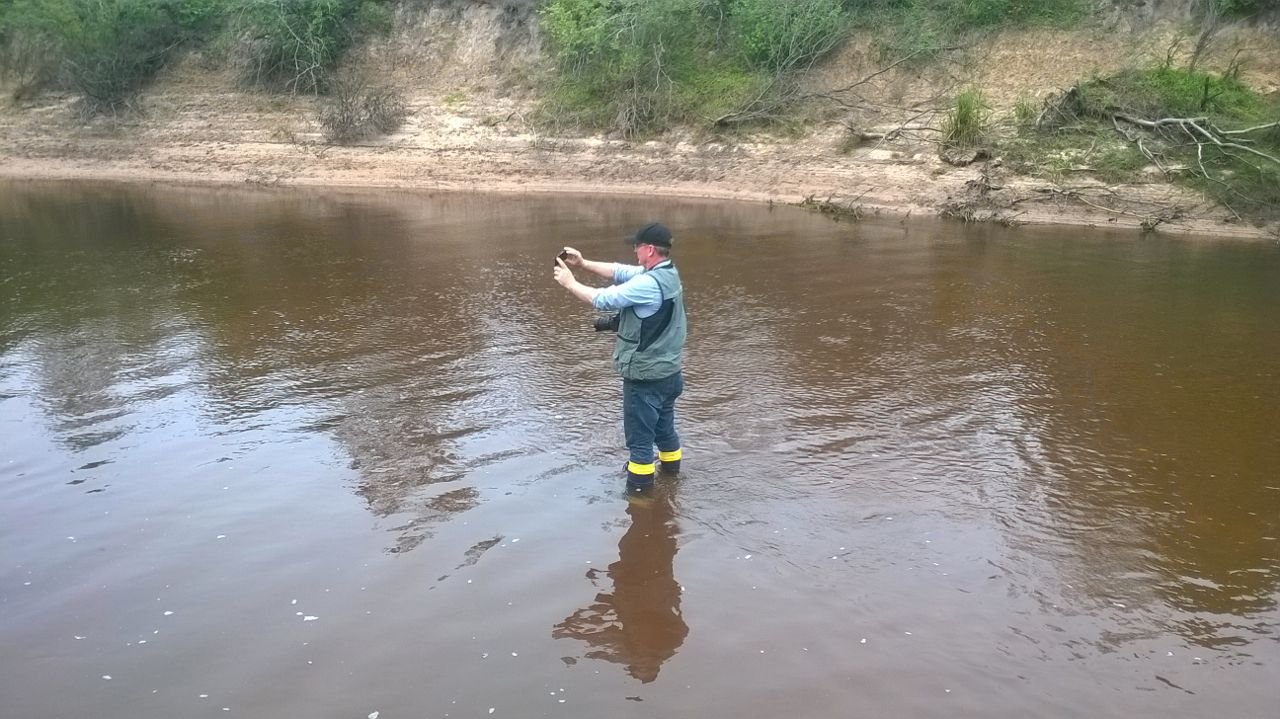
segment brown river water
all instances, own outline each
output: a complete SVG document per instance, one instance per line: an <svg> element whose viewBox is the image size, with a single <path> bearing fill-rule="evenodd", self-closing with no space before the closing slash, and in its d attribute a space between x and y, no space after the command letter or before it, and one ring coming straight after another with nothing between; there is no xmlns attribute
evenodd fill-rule
<svg viewBox="0 0 1280 719"><path fill-rule="evenodd" d="M874 218L850 225L788 207L641 199L0 184L0 716L28 719L526 717L1276 717L1280 690L1280 248L1263 243ZM623 496L620 386L609 367L610 338L590 331L594 313L551 281L551 258L566 243L595 259L628 259L621 236L651 218L672 226L691 319L685 394L678 407L686 470L642 502Z"/></svg>

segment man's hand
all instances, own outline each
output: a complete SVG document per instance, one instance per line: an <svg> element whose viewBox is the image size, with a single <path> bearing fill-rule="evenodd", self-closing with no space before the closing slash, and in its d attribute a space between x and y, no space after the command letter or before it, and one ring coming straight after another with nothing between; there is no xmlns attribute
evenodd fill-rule
<svg viewBox="0 0 1280 719"><path fill-rule="evenodd" d="M556 266L553 270L553 274L555 281L565 288L569 288L577 282L573 272L569 269L564 260L556 258ZM581 263L581 255L577 254L577 261ZM565 251L569 251L568 247ZM576 250L572 252L576 253Z"/></svg>
<svg viewBox="0 0 1280 719"><path fill-rule="evenodd" d="M580 252L574 248L567 246L563 248L562 256L566 264L571 267L583 267L584 259Z"/></svg>
<svg viewBox="0 0 1280 719"><path fill-rule="evenodd" d="M557 257L553 271L554 280L580 300L588 303L592 303L599 289L579 283L564 259ZM582 258L580 253L572 248L566 247L564 251L568 254L569 264L576 264L590 270L595 263L589 264Z"/></svg>

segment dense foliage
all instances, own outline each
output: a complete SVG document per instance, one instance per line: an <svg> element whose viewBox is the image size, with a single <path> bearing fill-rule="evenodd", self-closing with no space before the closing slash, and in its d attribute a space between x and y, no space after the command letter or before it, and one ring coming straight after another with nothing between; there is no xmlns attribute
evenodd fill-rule
<svg viewBox="0 0 1280 719"><path fill-rule="evenodd" d="M217 0L10 0L0 7L0 38L6 45L6 70L27 83L58 83L79 93L93 110L112 110L121 105L183 46L203 35L217 21Z"/></svg>
<svg viewBox="0 0 1280 719"><path fill-rule="evenodd" d="M1222 15L1229 17L1253 17L1270 12L1280 12L1280 0L1207 0L1207 2L1216 2Z"/></svg>
<svg viewBox="0 0 1280 719"><path fill-rule="evenodd" d="M956 44L968 33L1014 26L1063 26L1078 22L1088 14L1090 4L1087 0L851 0L857 24L875 31L883 53L890 57L899 57L912 54L928 55L942 48Z"/></svg>
<svg viewBox="0 0 1280 719"><path fill-rule="evenodd" d="M382 4L369 0L240 0L230 30L239 41L240 50L237 54L245 80L250 84L292 92L317 93L327 90L341 57L363 33L386 30L390 24L390 11Z"/></svg>
<svg viewBox="0 0 1280 719"><path fill-rule="evenodd" d="M765 91L778 91L782 76L807 67L837 46L853 27L874 29L881 50L894 58L935 53L968 32L1017 25L1069 23L1085 15L1085 0L772 0L546 0L541 12L542 23L560 65L563 83L550 108L557 117L598 125L612 125L627 134L656 130L675 122L706 119L730 110Z"/></svg>
<svg viewBox="0 0 1280 719"><path fill-rule="evenodd" d="M628 135L662 128L674 122L699 121L740 104L767 85L771 76L813 61L834 47L844 34L846 15L840 0L795 0L786 4L768 0L548 0L541 12L542 22L560 65L563 82L552 102L555 115L594 125L612 125Z"/></svg>
<svg viewBox="0 0 1280 719"><path fill-rule="evenodd" d="M388 28L391 15L382 0L0 0L0 67L21 93L47 85L77 92L91 111L113 110L124 105L178 53L221 37L250 82L298 92L321 92L344 52L363 33Z"/></svg>

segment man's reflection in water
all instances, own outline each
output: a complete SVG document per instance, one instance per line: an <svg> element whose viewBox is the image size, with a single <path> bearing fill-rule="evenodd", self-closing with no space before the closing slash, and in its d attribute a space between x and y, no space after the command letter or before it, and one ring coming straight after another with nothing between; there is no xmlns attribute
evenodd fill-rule
<svg viewBox="0 0 1280 719"><path fill-rule="evenodd" d="M578 638L592 647L585 656L624 664L628 673L643 683L654 682L662 664L677 652L689 630L680 613L680 587L674 577L673 561L677 548L678 529L673 519L673 497L670 489L658 486L652 496L632 498L627 509L632 524L619 542L619 559L608 567L605 573L612 581L614 591L598 593L592 604L576 611L553 629L553 638ZM601 572L592 568L586 575L597 587Z"/></svg>

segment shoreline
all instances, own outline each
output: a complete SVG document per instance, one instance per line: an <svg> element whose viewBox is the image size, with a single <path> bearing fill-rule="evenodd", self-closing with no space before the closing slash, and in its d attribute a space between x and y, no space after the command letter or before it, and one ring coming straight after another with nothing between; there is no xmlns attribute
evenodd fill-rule
<svg viewBox="0 0 1280 719"><path fill-rule="evenodd" d="M503 24L499 9L476 6L465 16L430 11L407 18L391 36L361 49L348 64L382 79L401 94L407 114L403 125L391 135L355 145L329 145L323 140L320 98L263 93L243 87L228 69L196 54L165 68L127 113L86 121L77 114L75 95L51 92L0 105L0 179L181 184L207 186L337 188L532 194L604 194L796 205L806 200L855 222L859 216L929 216L1006 225L1089 227L1146 233L1280 241L1280 221L1257 227L1190 190L1170 183L1154 166L1135 184L1105 185L1074 160L1037 177L1012 174L997 157L958 168L943 161L926 134L901 132L902 108L929 101L960 77L983 90L1001 117L1019 100L1040 99L1085 77L1166 60L1180 29L1154 25L1118 44L1117 35L1095 27L1066 31L1032 28L1002 32L951 58L952 65L885 72L871 52L875 38L859 37L816 68L804 85L815 92L845 85L851 77L868 79L864 101L844 110L799 114L793 133L744 132L727 139L679 129L647 141L548 129L529 119L535 117L550 63L537 40ZM1241 50L1250 52L1247 75L1259 92L1280 92L1280 58L1271 28L1231 27L1205 62L1226 67Z"/></svg>
<svg viewBox="0 0 1280 719"><path fill-rule="evenodd" d="M48 108L0 114L0 179L15 181L86 181L203 186L333 188L522 194L599 194L800 205L806 199L855 223L861 217L949 216L967 222L994 222L1005 225L1088 227L1237 239L1276 240L1277 229L1230 221L1226 211L1179 187L1160 183L1116 186L1086 180L1066 188L1039 179L1007 174L998 160L956 168L943 162L930 147L859 148L847 154L838 151L839 134L818 132L800 139L763 138L737 142L674 140L635 142L602 138L546 138L511 127L484 127L461 115L436 115L380 142L357 145L325 145L316 133L290 132L287 141L263 137L280 119L248 111L215 136L207 120L190 110L185 117L148 118L106 130L69 125ZM194 104L196 109L218 104L216 96Z"/></svg>
<svg viewBox="0 0 1280 719"><path fill-rule="evenodd" d="M198 188L281 189L325 189L365 191L395 191L498 194L511 195L600 195L618 197L646 197L798 206L810 199L850 211L838 221L857 222L867 217L947 219L944 208L908 200L867 202L831 191L786 194L708 183L684 183L662 186L640 181L629 183L598 183L586 178L541 179L536 181L470 180L400 180L390 177L355 180L340 176L265 180L252 176L235 176L224 173L143 171L137 168L62 162L31 162L0 155L0 181L18 182L25 181L59 183L92 182L135 185L174 185ZM1083 205L1061 201L1049 206L1018 212L986 209L987 216L959 223L996 223L1011 227L1072 227L1086 229L1128 230L1145 235L1142 218L1119 212L1106 212ZM1276 231L1266 227L1226 223L1220 215L1190 216L1162 223L1150 232L1159 235L1241 240L1277 241Z"/></svg>

